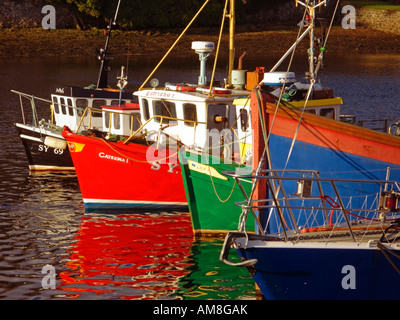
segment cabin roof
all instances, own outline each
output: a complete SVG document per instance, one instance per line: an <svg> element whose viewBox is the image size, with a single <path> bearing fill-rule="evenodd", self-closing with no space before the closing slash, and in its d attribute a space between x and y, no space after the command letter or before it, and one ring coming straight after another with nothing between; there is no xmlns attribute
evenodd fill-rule
<svg viewBox="0 0 400 320"><path fill-rule="evenodd" d="M98 89L91 86L85 87L80 87L60 85L55 85L52 95L56 95L69 97L76 98L91 98L114 99L118 99L120 95L119 89ZM122 91L122 98L132 100L132 94L127 92Z"/></svg>
<svg viewBox="0 0 400 320"><path fill-rule="evenodd" d="M138 103L127 103L123 104L113 105L101 106L102 109L106 110L110 110L114 111L118 110L121 111L136 110L140 110L140 107Z"/></svg>
<svg viewBox="0 0 400 320"><path fill-rule="evenodd" d="M134 95L142 98L159 99L174 100L178 101L199 102L221 102L232 101L238 98L245 97L251 93L245 90L234 90L229 94L216 94L212 97L208 97L208 93L194 92L183 92L171 90L149 89L144 89L133 93Z"/></svg>

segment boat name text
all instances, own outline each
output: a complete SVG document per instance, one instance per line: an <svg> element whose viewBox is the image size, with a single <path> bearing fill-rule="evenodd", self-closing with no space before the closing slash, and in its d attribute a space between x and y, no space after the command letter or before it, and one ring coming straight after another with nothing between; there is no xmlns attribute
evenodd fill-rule
<svg viewBox="0 0 400 320"><path fill-rule="evenodd" d="M173 93L166 92L160 91L150 91L146 93L146 96L151 97L155 97L168 98L172 98L176 95Z"/></svg>
<svg viewBox="0 0 400 320"><path fill-rule="evenodd" d="M38 151L41 152L45 152L47 153L50 147L45 145L39 144L38 147ZM58 155L62 155L63 154L63 150L58 148L54 148L54 150L52 147L54 154Z"/></svg>
<svg viewBox="0 0 400 320"><path fill-rule="evenodd" d="M128 163L128 159L122 158L123 157L118 157L106 154L104 152L100 152L99 155L99 157L105 159L112 160L125 163Z"/></svg>

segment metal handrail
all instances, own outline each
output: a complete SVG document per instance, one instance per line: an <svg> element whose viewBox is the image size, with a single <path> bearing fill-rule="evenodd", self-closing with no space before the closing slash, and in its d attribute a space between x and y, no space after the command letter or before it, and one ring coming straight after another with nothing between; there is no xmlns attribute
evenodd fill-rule
<svg viewBox="0 0 400 320"><path fill-rule="evenodd" d="M33 95L28 94L14 90L11 90L11 92L17 94L19 97L20 104L23 122L24 126L26 123L24 108L22 98L25 98L29 100L31 105L32 111L33 122L36 128L37 127L38 127L39 122L36 107L35 100L36 100L48 103L53 103L49 100L37 97Z"/></svg>
<svg viewBox="0 0 400 320"><path fill-rule="evenodd" d="M33 117L33 120L36 127L37 127L39 123L35 101L35 100L47 103L49 103L52 108L54 102L50 100L42 98L15 90L9 90L13 93L17 94L19 97L22 116L23 120L23 124L26 124L25 114L23 105L22 98L25 98L29 100L31 105ZM79 109L75 106L71 106L66 104L64 104L57 102L58 105L62 107L66 107L66 108L78 110ZM53 107L51 111L52 113L52 118L54 113L54 111Z"/></svg>
<svg viewBox="0 0 400 320"><path fill-rule="evenodd" d="M389 213L398 212L399 210L393 212L388 209L381 206L381 199L377 204L376 208L355 208L347 209L344 204L341 196L336 185L341 183L368 184L375 184L379 186L379 191L375 193L381 197L389 193L396 194L400 200L400 189L398 181L388 180L349 179L333 178L323 178L319 177L319 172L314 170L276 170L266 169L258 171L261 174L245 174L235 171L229 171L223 172L224 175L233 177L239 185L241 179L254 179L255 184L265 180L269 193L269 198L263 199L255 199L249 198L244 191L243 193L245 200L234 203L246 212L247 210L276 209L280 224L286 240L288 239L286 232L287 225L283 217L284 215L282 210L288 209L293 228L297 234L299 230L294 216L292 210L302 210L316 214L314 211L323 210L325 213L325 224L328 220L327 212L328 208L325 205L326 197L323 192L322 187L322 183L329 183L333 190L337 200L336 207L329 208L330 212L338 211L342 213L347 227L354 241L356 241L351 222L348 215L363 212L365 217L357 216L361 219L372 219L367 217L366 214L373 213L373 220L384 222ZM319 192L318 196L313 195L304 196L296 193L291 197L287 196L284 190L283 181L303 181L317 182ZM271 180L278 181L278 190L273 188ZM319 207L314 205L315 201L318 201L324 205ZM294 201L300 201L301 205L290 204ZM254 215L257 225L261 224L256 215ZM299 176L286 176L283 174L293 174L294 172ZM278 197L279 192L282 193L283 197Z"/></svg>
<svg viewBox="0 0 400 320"><path fill-rule="evenodd" d="M103 112L111 114L115 114L120 115L121 113L114 111L110 110L106 110L93 107L86 107L83 112L77 127L76 132L79 132L79 130L84 120L87 115L89 109L89 119L88 128L91 128L92 111ZM142 127L142 123L140 117L134 114L122 114L122 115L137 119L140 125ZM111 119L109 123L108 129L109 135L111 132ZM131 132L133 131L133 127L131 127ZM132 124L133 126L133 122L132 120Z"/></svg>
<svg viewBox="0 0 400 320"><path fill-rule="evenodd" d="M182 119L178 118L159 115L155 115L150 118L143 124L138 116L130 114L123 114L123 116L132 116L138 119L140 125L138 129L136 129L132 134L132 126L131 129L131 135L126 138L123 143L126 144L131 140L139 133L145 130L146 126L150 123L159 119L160 130L162 130L163 123L167 120L170 121L175 121L177 122L182 121L186 123L193 123L194 136L196 133L196 129L199 124L206 124L205 122L201 122L193 120ZM120 115L121 113L109 110L105 110L92 107L86 107L82 115L77 127L76 132L78 132L88 112L89 112L89 120L88 127L91 128L91 124L92 110L102 112L112 113ZM108 129L110 133L111 128L111 120Z"/></svg>
<svg viewBox="0 0 400 320"><path fill-rule="evenodd" d="M162 130L163 121L165 120L174 121L180 121L193 123L193 126L194 134L196 134L196 129L199 124L207 124L204 122L182 119L171 117L159 115L155 115L150 118L139 128L127 138L124 142L124 144L129 142L130 140L134 138L136 134L140 132L151 122L156 119L160 119L160 129ZM174 124L174 126L176 125L178 124Z"/></svg>

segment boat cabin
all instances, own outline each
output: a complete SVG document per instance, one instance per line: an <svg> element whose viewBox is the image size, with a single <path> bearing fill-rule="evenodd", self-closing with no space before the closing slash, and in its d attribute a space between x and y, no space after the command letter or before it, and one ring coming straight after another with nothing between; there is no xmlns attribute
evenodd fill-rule
<svg viewBox="0 0 400 320"><path fill-rule="evenodd" d="M179 89L175 90L156 89L152 90L145 89L134 93L139 99L142 120L145 124L149 134L147 139L156 141L159 137L160 129L169 136L171 136L185 145L192 146L201 150L206 147L211 147L219 143L221 139L232 141L237 139L235 132L238 127L237 116L238 118L237 109L233 102L236 98L243 98L249 95L249 91L241 90L234 90L209 97L207 92L203 90L181 92Z"/></svg>
<svg viewBox="0 0 400 320"><path fill-rule="evenodd" d="M284 72L276 71L265 73L262 82L263 89L269 92L276 97L281 96L281 101L292 107L302 109L306 112L325 117L337 120L341 120L340 115L340 108L343 103L342 99L338 97L334 97L332 89L324 87L316 83L313 86L305 108L304 107L305 101L310 87L309 83L296 82L296 77L294 72Z"/></svg>
<svg viewBox="0 0 400 320"><path fill-rule="evenodd" d="M238 154L242 159L251 148L250 97L250 91L238 89L233 89L228 91L217 90L218 94L209 97L208 91L203 88L198 88L194 85L168 85L162 89L146 89L133 93L139 100L142 121L147 129L147 140L152 141L165 142L167 136L159 134L162 132L169 136L174 138L184 145L191 146L199 150L207 150L217 156L223 155L237 158ZM340 120L340 107L343 99L333 96L333 92L329 92L316 86L312 98L307 103L305 111L322 116ZM297 99L304 96L304 88L298 84L297 96L292 93L291 99L286 99L285 103L298 108L303 108L304 100ZM279 88L270 86L271 92Z"/></svg>
<svg viewBox="0 0 400 320"><path fill-rule="evenodd" d="M310 113L324 117L337 120L341 120L340 115L340 108L343 102L341 98L337 97L313 100L309 100L304 110L305 112ZM304 108L304 101L292 101L288 104L297 108Z"/></svg>
<svg viewBox="0 0 400 320"><path fill-rule="evenodd" d="M102 106L109 105L114 105L119 103L120 90L108 89L94 89L90 87L57 86L51 96L53 121L56 125L61 126L67 125L73 131L77 130L82 116L84 115L80 130L90 127L103 131ZM122 92L122 97L121 104L129 103L132 102L132 96L128 93Z"/></svg>
<svg viewBox="0 0 400 320"><path fill-rule="evenodd" d="M140 108L138 103L131 103L127 102L127 103L119 105L119 104L114 105L102 106L102 118L103 122L102 125L106 133L107 131L109 135L111 134L124 136L128 136L135 132L141 125L140 112Z"/></svg>

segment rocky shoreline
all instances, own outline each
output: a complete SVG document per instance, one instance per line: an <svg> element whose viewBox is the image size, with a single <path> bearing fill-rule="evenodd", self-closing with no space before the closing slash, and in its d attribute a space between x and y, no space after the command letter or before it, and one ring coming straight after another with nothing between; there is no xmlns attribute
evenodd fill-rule
<svg viewBox="0 0 400 320"><path fill-rule="evenodd" d="M98 29L84 30L67 29L45 30L41 28L24 29L2 28L0 35L0 57L6 57L65 56L74 57L93 56L95 50L103 47L105 39L103 31ZM330 52L345 53L375 54L380 53L400 53L400 35L380 31L368 28L360 27L346 30L340 27L334 27L330 33L327 46ZM142 55L151 56L155 58L162 57L176 39L179 33L173 32L144 32L115 30L112 34L112 39L110 43L110 51L116 55ZM261 54L279 55L292 45L297 35L297 29L278 29L270 27L277 30L257 31L247 31L243 28L237 31L235 39L237 56L246 51L249 56L256 57ZM218 35L207 30L198 30L190 34L185 35L174 49L174 56L180 56L187 55L191 42L196 40L217 42ZM228 36L224 35L221 45L221 55L227 55ZM305 49L308 45L308 41L304 41L300 44L299 49Z"/></svg>

